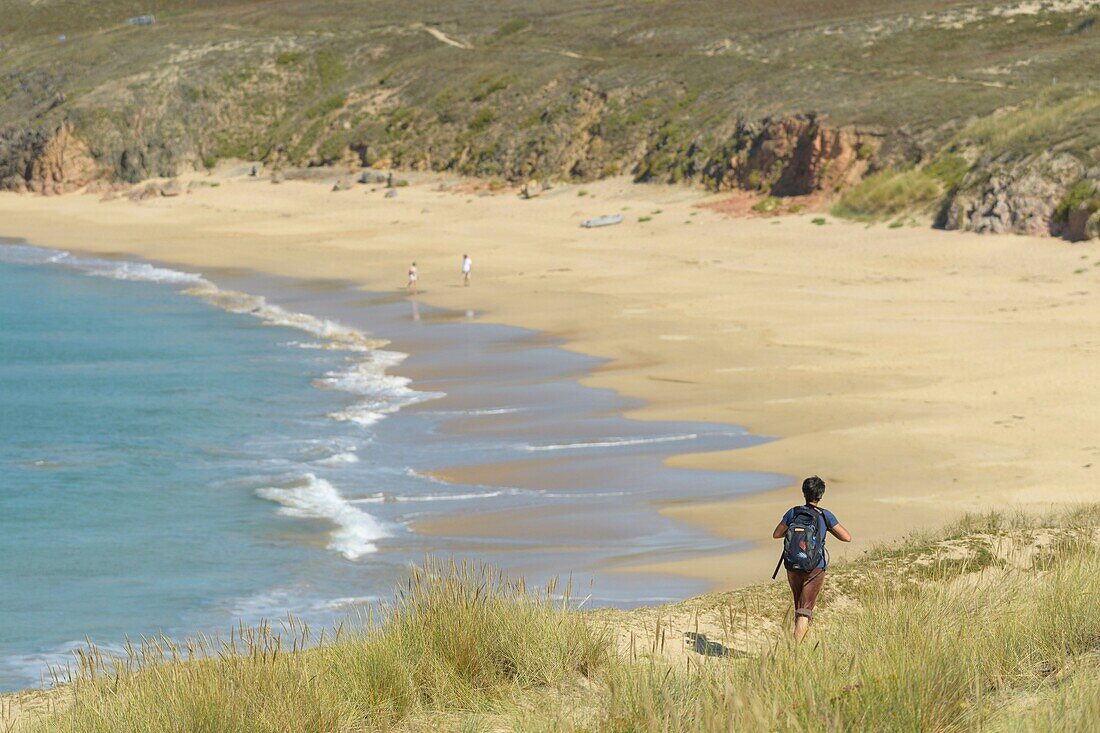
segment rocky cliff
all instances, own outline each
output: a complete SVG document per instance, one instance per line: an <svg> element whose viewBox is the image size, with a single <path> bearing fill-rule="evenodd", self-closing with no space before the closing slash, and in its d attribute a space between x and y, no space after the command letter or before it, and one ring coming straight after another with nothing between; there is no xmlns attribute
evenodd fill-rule
<svg viewBox="0 0 1100 733"><path fill-rule="evenodd" d="M1018 233L1039 235L1071 233L1064 223L1056 220L1055 212L1069 188L1086 174L1084 163L1071 155L1044 152L1038 155L1006 163L989 163L974 173L950 203L945 224L946 228L986 233ZM1084 229L1078 226L1075 233L1079 239L1083 236Z"/></svg>
<svg viewBox="0 0 1100 733"><path fill-rule="evenodd" d="M39 130L10 134L0 141L0 189L51 195L78 189L104 176L104 169L90 154L87 144L75 135L72 123L65 122L50 132Z"/></svg>
<svg viewBox="0 0 1100 733"><path fill-rule="evenodd" d="M831 126L815 114L768 120L742 128L743 147L726 163L710 170L719 174L710 181L716 190L736 189L764 191L774 196L800 196L825 191L838 191L859 181L876 149L881 135L864 130Z"/></svg>
<svg viewBox="0 0 1100 733"><path fill-rule="evenodd" d="M946 228L1088 237L1093 210L1070 195L1100 170L1100 97L1090 83L1100 49L1099 1L983 5L915 0L904 8L863 0L808 9L802 0L778 0L731 9L727 2L594 4L587 0L537 0L523 7L501 0L440 6L427 0L378 0L366 14L335 0L265 4L261 13L253 0L163 1L154 26L126 26L132 8L121 0L101 0L93 14L78 0L13 5L0 31L0 188L41 193L68 191L99 177L131 183L213 165L223 158L259 160L274 167L344 164L440 171L519 182L533 178L580 180L627 174L639 182L683 183L776 197L813 195L817 205L859 190L863 218L930 213ZM891 190L865 190L886 180Z"/></svg>

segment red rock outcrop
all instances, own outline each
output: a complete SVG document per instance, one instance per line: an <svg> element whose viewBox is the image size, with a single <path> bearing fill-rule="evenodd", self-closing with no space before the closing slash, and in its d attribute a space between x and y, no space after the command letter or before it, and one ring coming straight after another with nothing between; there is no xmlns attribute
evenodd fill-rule
<svg viewBox="0 0 1100 733"><path fill-rule="evenodd" d="M26 190L43 194L56 194L82 187L99 177L99 167L89 152L86 144L74 135L71 123L62 123L54 133L35 153L26 174Z"/></svg>
<svg viewBox="0 0 1100 733"><path fill-rule="evenodd" d="M812 115L765 121L755 135L749 148L731 161L730 175L737 188L765 191L776 196L807 195L822 191L835 191L860 179L867 168L867 159L873 154L875 146L870 136L854 129L828 126Z"/></svg>

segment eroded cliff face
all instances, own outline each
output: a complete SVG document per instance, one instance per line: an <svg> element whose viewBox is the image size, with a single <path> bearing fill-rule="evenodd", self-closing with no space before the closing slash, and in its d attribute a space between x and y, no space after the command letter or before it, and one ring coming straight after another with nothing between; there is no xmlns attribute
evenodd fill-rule
<svg viewBox="0 0 1100 733"><path fill-rule="evenodd" d="M728 173L720 180L719 188L737 188L765 191L774 196L793 196L835 191L858 182L867 169L868 163L878 146L878 136L864 131L829 126L814 115L767 120L758 129L748 128L749 145L729 162Z"/></svg>
<svg viewBox="0 0 1100 733"><path fill-rule="evenodd" d="M871 129L832 125L820 115L792 115L752 122L737 121L722 129L698 131L683 128L671 131L668 125L627 135L608 126L613 104L595 88L577 87L571 91L568 102L524 129L505 121L480 134L451 135L447 128L427 125L405 131L399 145L367 135L345 143L343 157L363 164L501 177L518 182L536 179L588 180L629 172L639 181L693 182L718 191L744 191L775 197L809 197L810 206L821 207L863 178L873 166L889 168L900 164L890 152L902 136ZM109 134L68 122L0 133L0 189L49 195L79 189L100 178L135 182L151 176L171 176L201 165L201 145L181 136L167 140L112 128ZM938 223L946 228L986 233L1017 233L1063 236L1074 241L1098 236L1100 228L1095 209L1072 210L1056 222L1055 211L1072 185L1091 173L1074 155L1046 153L1021 159L977 158L962 184L949 192Z"/></svg>
<svg viewBox="0 0 1100 733"><path fill-rule="evenodd" d="M90 153L87 144L75 135L73 126L67 122L54 129L52 133L41 130L27 131L20 134L9 134L0 144L0 152L4 152L4 159L0 164L0 189L38 193L47 195L62 193L80 188L103 176L103 170Z"/></svg>
<svg viewBox="0 0 1100 733"><path fill-rule="evenodd" d="M101 175L99 166L89 153L88 146L75 135L71 124L65 123L59 127L33 160L27 178L28 189L35 192L46 194L60 193L84 186Z"/></svg>

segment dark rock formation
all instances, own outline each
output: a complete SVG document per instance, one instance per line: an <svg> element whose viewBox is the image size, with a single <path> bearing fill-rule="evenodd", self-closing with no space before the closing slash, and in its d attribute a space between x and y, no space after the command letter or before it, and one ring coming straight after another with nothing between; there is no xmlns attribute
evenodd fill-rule
<svg viewBox="0 0 1100 733"><path fill-rule="evenodd" d="M979 180L966 180L948 208L945 224L946 228L986 233L1020 233L1038 235L1047 235L1055 232L1054 211L1068 187L1082 176L1083 166L1079 160L1067 154L1043 153L1037 156L1011 162L979 165Z"/></svg>
<svg viewBox="0 0 1100 733"><path fill-rule="evenodd" d="M1083 241L1100 238L1100 211L1089 206L1083 205L1070 212L1063 236L1070 241Z"/></svg>

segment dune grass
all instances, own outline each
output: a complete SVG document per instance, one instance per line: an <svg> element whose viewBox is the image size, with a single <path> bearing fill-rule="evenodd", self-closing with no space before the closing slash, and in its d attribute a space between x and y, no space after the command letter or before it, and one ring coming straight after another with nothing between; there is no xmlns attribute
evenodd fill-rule
<svg viewBox="0 0 1100 733"><path fill-rule="evenodd" d="M1100 659L1093 658L1079 665L1079 669L1064 679L1054 681L1038 696L1038 700L1030 709L1022 710L1007 708L990 718L988 728L992 731L1003 731L1007 733L1030 733L1034 731L1094 731L1100 713Z"/></svg>
<svg viewBox="0 0 1100 733"><path fill-rule="evenodd" d="M1093 581L1100 565L1095 548L1074 547L1040 574L992 574L951 583L937 577L924 584L865 594L856 623L833 625L813 643L796 649L781 644L771 653L747 662L674 670L657 662L640 669L619 668L611 686L606 714L598 729L610 731L939 730L981 730L995 720L1013 730L1090 730L1096 719L1080 713L1076 705L1098 700L1093 668L1086 670L1076 686L1062 690L1053 682L1100 646L1100 592ZM1016 717L998 712L1015 698L1059 689L1050 703Z"/></svg>
<svg viewBox="0 0 1100 733"><path fill-rule="evenodd" d="M563 601L553 601L554 587L541 594L529 594L522 583L507 582L490 570L431 563L416 572L383 619L366 618L353 629L342 628L326 639L291 619L276 628L268 625L238 631L226 642L202 639L180 645L163 640L147 640L120 660L103 659L94 649L82 656L73 676L71 705L35 729L55 733L135 733L179 731L211 733L340 732L388 730L415 715L446 708L487 712L534 689L584 679L604 663L608 647L598 630L589 627L583 615L562 612Z"/></svg>
<svg viewBox="0 0 1100 733"><path fill-rule="evenodd" d="M867 177L854 187L845 192L840 200L830 212L839 217L865 221L874 221L892 218L899 215L915 211L928 210L942 198L943 190L936 178L919 169L881 171Z"/></svg>
<svg viewBox="0 0 1100 733"><path fill-rule="evenodd" d="M930 213L956 192L963 183L970 169L970 164L961 155L946 152L920 168L894 169L880 171L869 176L844 193L832 210L834 216L868 222L881 221L912 213Z"/></svg>
<svg viewBox="0 0 1100 733"><path fill-rule="evenodd" d="M34 730L45 731L353 732L399 730L503 730L575 733L850 730L903 731L1085 731L1093 728L1100 705L1100 535L1100 507L1087 507L1044 519L1005 514L970 516L943 532L913 536L904 546L881 548L833 568L809 642L795 647L774 624L759 650L720 657L663 653L666 632L674 639L689 623L665 622L642 655L616 648L614 614L577 612L548 592L532 594L486 570L432 564L415 575L388 612L322 640L298 624L243 630L221 646L207 640L179 646L150 641L117 665L88 653L71 687L73 703ZM752 598L764 598L781 614L777 584L693 599L726 614Z"/></svg>

